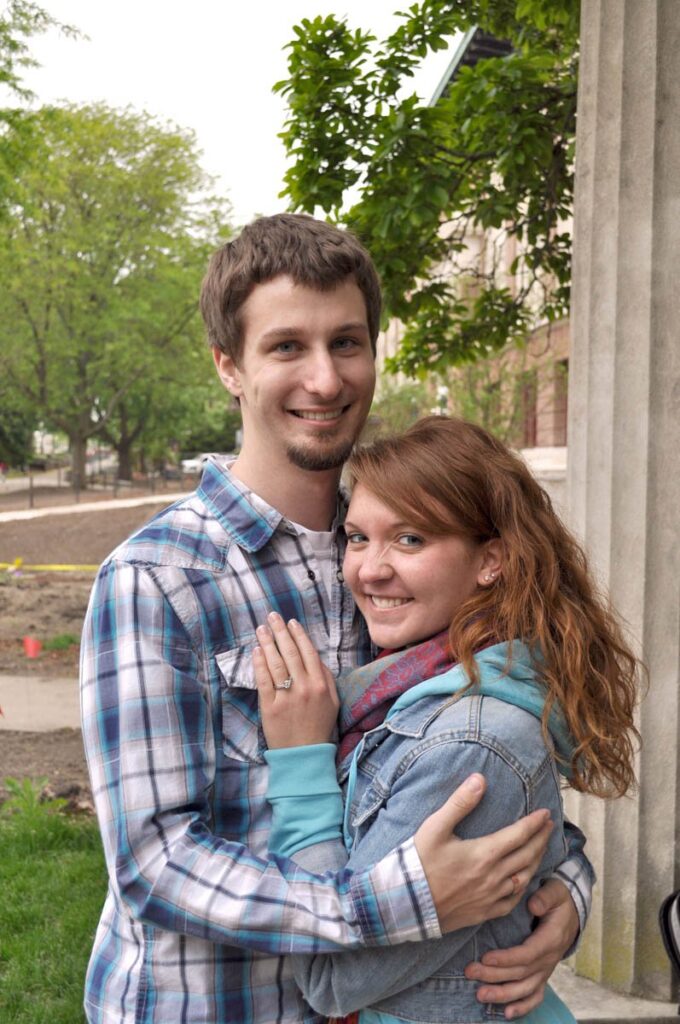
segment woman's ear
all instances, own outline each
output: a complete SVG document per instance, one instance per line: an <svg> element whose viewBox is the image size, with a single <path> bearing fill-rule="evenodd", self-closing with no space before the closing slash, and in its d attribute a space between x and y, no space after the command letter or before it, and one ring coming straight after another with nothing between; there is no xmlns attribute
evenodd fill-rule
<svg viewBox="0 0 680 1024"><path fill-rule="evenodd" d="M216 347L212 347L213 358L218 375L225 388L236 398L240 398L243 392L238 368L234 362L233 358Z"/></svg>
<svg viewBox="0 0 680 1024"><path fill-rule="evenodd" d="M485 543L483 553L482 561L478 573L477 580L478 586L488 587L494 584L502 572L503 552L501 538L495 538Z"/></svg>

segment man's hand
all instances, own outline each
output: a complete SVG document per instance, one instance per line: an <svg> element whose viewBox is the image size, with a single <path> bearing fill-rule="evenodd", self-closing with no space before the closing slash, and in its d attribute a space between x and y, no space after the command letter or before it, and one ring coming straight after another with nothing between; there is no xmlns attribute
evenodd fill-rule
<svg viewBox="0 0 680 1024"><path fill-rule="evenodd" d="M546 983L556 966L576 940L579 929L578 915L568 890L561 881L553 879L545 883L529 900L528 909L541 921L522 945L503 950L499 949L485 954L480 962L467 965L465 972L467 978L484 982L477 992L477 998L484 1003L506 1003L505 1019L512 1019L526 1014L542 1002Z"/></svg>
<svg viewBox="0 0 680 1024"><path fill-rule="evenodd" d="M443 933L506 915L514 908L540 864L552 827L548 810L540 810L499 831L477 839L460 840L452 833L455 826L478 805L486 788L484 777L474 773L459 787L442 807L425 821L415 835L415 842L437 911Z"/></svg>

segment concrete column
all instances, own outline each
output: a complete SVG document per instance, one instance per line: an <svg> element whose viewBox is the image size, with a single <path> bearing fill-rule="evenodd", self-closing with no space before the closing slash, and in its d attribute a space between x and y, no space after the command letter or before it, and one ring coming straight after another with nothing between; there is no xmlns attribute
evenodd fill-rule
<svg viewBox="0 0 680 1024"><path fill-rule="evenodd" d="M679 711L680 555L678 536L680 510L680 0L583 0L577 143L572 322L573 336L569 391L568 479L570 524L582 539L600 579L627 623L649 669L650 689L638 715L643 744L639 760L640 795L613 802L568 797L568 811L589 836L589 851L599 877L591 923L576 961L576 971L621 991L662 999L673 999L671 973L659 937L656 912L663 897L680 885Z"/></svg>

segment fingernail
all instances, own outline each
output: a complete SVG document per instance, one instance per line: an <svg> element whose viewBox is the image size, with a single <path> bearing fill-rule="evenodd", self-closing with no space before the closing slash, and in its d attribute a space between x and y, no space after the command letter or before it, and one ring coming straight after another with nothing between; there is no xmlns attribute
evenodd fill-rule
<svg viewBox="0 0 680 1024"><path fill-rule="evenodd" d="M275 612L273 611L269 613L267 617L269 621L273 623L277 623L280 619L281 617Z"/></svg>
<svg viewBox="0 0 680 1024"><path fill-rule="evenodd" d="M260 637L266 637L270 635L268 627L264 625L259 625L256 630L256 634Z"/></svg>
<svg viewBox="0 0 680 1024"><path fill-rule="evenodd" d="M255 646L253 649L253 657L262 657L262 650L259 646Z"/></svg>
<svg viewBox="0 0 680 1024"><path fill-rule="evenodd" d="M494 967L498 965L498 962L496 958L492 956L485 956L484 961L485 965Z"/></svg>
<svg viewBox="0 0 680 1024"><path fill-rule="evenodd" d="M288 620L288 625L291 627L296 628L300 628L300 623L294 618L292 618Z"/></svg>
<svg viewBox="0 0 680 1024"><path fill-rule="evenodd" d="M478 774L473 774L467 779L465 784L468 789L474 792L480 792L483 787L483 777Z"/></svg>

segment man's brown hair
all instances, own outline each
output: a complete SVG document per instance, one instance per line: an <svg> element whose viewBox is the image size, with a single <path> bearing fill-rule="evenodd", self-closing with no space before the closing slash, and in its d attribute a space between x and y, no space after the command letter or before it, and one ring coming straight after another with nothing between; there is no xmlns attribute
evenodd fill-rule
<svg viewBox="0 0 680 1024"><path fill-rule="evenodd" d="M368 328L374 351L380 325L381 297L379 278L369 254L354 235L310 216L299 214L278 214L257 219L243 229L236 239L227 243L213 254L201 289L200 308L207 330L209 344L225 353L238 363L242 353L243 335L241 316L242 306L255 286L283 275L290 276L296 284L322 291L330 291L350 276L354 279L365 300Z"/></svg>

